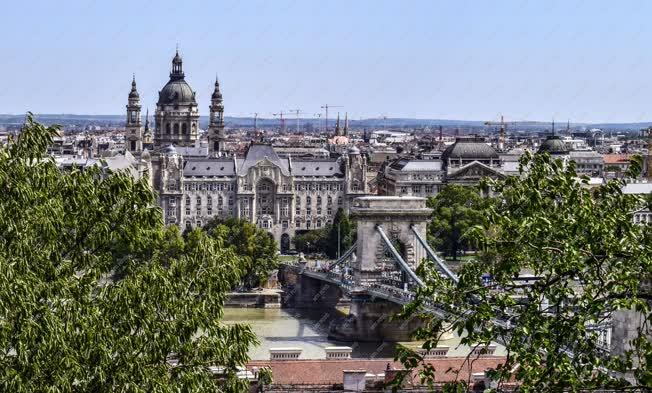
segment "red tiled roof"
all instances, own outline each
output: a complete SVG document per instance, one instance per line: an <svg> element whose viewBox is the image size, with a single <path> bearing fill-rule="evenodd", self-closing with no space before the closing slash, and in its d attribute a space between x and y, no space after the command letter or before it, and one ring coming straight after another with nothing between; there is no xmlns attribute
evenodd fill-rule
<svg viewBox="0 0 652 393"><path fill-rule="evenodd" d="M614 164L627 164L632 155L630 154L604 154L603 157L604 163L605 165Z"/></svg>
<svg viewBox="0 0 652 393"><path fill-rule="evenodd" d="M299 385L336 384L343 384L343 370L365 370L369 373L377 374L384 373L388 363L395 369L402 369L400 362L396 362L391 359L360 359L338 360L299 360L269 361L253 361L247 364L247 369L266 367L271 367L272 371L274 384L286 385L295 384ZM435 376L437 382L449 382L457 379L466 380L470 377L469 364L465 358L444 358L427 360L429 364L433 365L436 371ZM477 359L470 358L473 364L473 369L471 373L480 373L495 367L504 362L505 357L482 357Z"/></svg>

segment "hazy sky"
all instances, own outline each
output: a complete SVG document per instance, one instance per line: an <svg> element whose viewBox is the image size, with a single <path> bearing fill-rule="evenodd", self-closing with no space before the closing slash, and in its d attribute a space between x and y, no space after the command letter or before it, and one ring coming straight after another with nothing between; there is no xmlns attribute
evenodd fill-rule
<svg viewBox="0 0 652 393"><path fill-rule="evenodd" d="M227 116L246 116L258 111L265 118L281 110L301 109L309 116L319 112L321 104L340 105L353 118L381 116L478 120L497 119L501 112L509 120L539 120L611 122L652 121L652 1L521 1L408 1L330 1L161 1L5 1L0 14L0 82L0 113L46 113L123 114L133 72L144 104L153 111L158 91L166 83L176 43L183 57L186 79L197 93L201 115L207 114L215 75L220 77Z"/></svg>

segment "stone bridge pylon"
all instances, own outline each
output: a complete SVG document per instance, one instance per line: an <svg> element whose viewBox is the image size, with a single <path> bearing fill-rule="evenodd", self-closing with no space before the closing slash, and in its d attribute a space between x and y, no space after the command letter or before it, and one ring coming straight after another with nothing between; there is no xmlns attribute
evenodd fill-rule
<svg viewBox="0 0 652 393"><path fill-rule="evenodd" d="M426 225L433 211L426 207L426 199L416 197L400 197L370 196L355 199L351 208L351 218L357 222L357 242L336 261L327 266L308 266L305 262L287 274L286 281L293 280L291 287L291 306L311 308L317 306L335 307L343 299L351 301L348 315L330 324L330 336L343 341L408 341L411 334L421 324L421 320L400 321L390 318L401 311L402 307L413 299L416 288L424 284L414 271L425 257L437 262L444 273L455 279L454 275L444 265L426 243Z"/></svg>
<svg viewBox="0 0 652 393"><path fill-rule="evenodd" d="M426 207L425 198L413 197L394 197L370 196L355 199L351 211L351 218L357 222L357 230L356 261L351 264L352 274L357 285L381 281L401 272L400 269L394 269L396 258L388 248L387 239L403 260L414 271L423 259L427 257L427 251L419 241L415 232L419 233L424 240L426 236L426 225L432 213L432 209Z"/></svg>

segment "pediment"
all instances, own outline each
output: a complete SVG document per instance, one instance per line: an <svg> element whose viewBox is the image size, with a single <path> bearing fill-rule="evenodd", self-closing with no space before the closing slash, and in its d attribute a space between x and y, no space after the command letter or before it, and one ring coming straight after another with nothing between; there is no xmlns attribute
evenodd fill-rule
<svg viewBox="0 0 652 393"><path fill-rule="evenodd" d="M494 169L477 161L475 161L460 168L456 171L452 173L447 176L448 179L459 179L463 178L470 179L480 179L484 177L487 177L495 179L500 179L505 178L505 175Z"/></svg>

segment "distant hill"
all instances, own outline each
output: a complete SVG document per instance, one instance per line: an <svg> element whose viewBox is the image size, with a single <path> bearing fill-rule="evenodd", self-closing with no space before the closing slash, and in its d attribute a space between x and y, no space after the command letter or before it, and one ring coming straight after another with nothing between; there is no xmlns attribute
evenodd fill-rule
<svg viewBox="0 0 652 393"><path fill-rule="evenodd" d="M386 118L388 119L373 119L349 120L350 128L419 128L426 127L435 128L441 126L445 128L488 128L483 121L469 120L437 119ZM82 126L93 125L118 127L124 125L125 115L94 115L72 114L36 114L35 118L39 121L48 124L60 124L64 126ZM618 131L638 130L652 126L652 122L637 122L635 123L571 123L571 128L576 129L581 128L586 129L595 128ZM550 128L550 122L530 121L509 124L508 129L531 130L544 130ZM0 114L0 126L11 127L20 126L24 120L24 115ZM254 123L253 117L228 117L224 118L227 126L236 127L252 127ZM257 118L257 125L263 128L280 127L281 121L275 118ZM302 126L309 124L316 130L324 127L324 119L302 118L298 120ZM292 130L296 125L296 118L288 117L285 121L286 127ZM208 123L208 116L200 116L200 127L205 128ZM336 119L329 119L329 127L333 128ZM559 124L559 130L564 129L567 124ZM149 120L153 122L153 117Z"/></svg>

